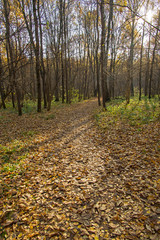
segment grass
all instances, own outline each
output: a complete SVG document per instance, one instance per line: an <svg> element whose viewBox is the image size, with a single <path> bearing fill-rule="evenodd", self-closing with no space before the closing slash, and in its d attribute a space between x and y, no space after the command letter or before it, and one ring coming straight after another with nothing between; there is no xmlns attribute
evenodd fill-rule
<svg viewBox="0 0 160 240"><path fill-rule="evenodd" d="M96 116L99 126L103 128L107 128L111 125L116 124L119 120L127 122L131 125L134 126L141 126L141 125L156 121L156 120L160 119L160 106L159 102L158 97L149 100L148 98L143 96L141 101L139 101L138 97L135 97L131 99L129 104L127 105L126 106L126 101L123 99L116 99L106 104L107 111L102 111L98 114Z"/></svg>
<svg viewBox="0 0 160 240"><path fill-rule="evenodd" d="M25 114L36 114L37 112L37 101L29 100L24 100L23 102L22 113ZM6 101L6 109L1 108L0 111L1 114L8 113L12 113L14 114L18 112L17 107L13 108L12 103L11 101ZM52 106L52 108L56 107L57 108L61 108L65 107L66 103L62 104L62 100L60 97L59 101L55 101L55 98L53 98L51 106ZM72 90L72 99L71 103L75 103L79 102L79 97L78 90ZM3 116L0 116L0 122L3 121ZM43 107L43 101L42 104L42 113L44 108ZM52 115L51 119L55 118ZM50 120L50 117L49 118Z"/></svg>
<svg viewBox="0 0 160 240"><path fill-rule="evenodd" d="M28 114L32 113L36 113L37 107L37 103L35 101L27 100L25 102L24 100L23 109L22 107L23 114L30 113Z"/></svg>
<svg viewBox="0 0 160 240"><path fill-rule="evenodd" d="M24 131L23 134L24 137L33 137L36 133L36 132L31 130L29 131Z"/></svg>
<svg viewBox="0 0 160 240"><path fill-rule="evenodd" d="M27 147L27 143L26 143L22 141L15 140L5 145L6 146L0 144L0 173L6 172L11 173L15 173L16 171L20 171L23 167L23 162L27 156L29 151L29 150Z"/></svg>
<svg viewBox="0 0 160 240"><path fill-rule="evenodd" d="M2 119L5 117L1 116L0 117L0 122L4 120Z"/></svg>
<svg viewBox="0 0 160 240"><path fill-rule="evenodd" d="M20 132L21 136L20 140L7 141L9 142L7 143L1 143L0 146L0 174L4 173L15 174L20 171L23 170L23 163L29 152L28 146L37 133L37 131L32 130L28 129L24 130L22 128L21 134ZM30 115L33 120L33 122L35 117L42 118L45 120L51 120L55 118L55 113L51 112L48 112L45 108L45 111L42 107L42 111L40 114L36 112L37 109L36 102L28 100L25 100L23 106L23 115ZM6 102L6 109L0 109L0 123L3 123L3 127L7 128L7 124L13 122L10 118L11 114L16 116L15 117L17 118L17 110L12 108L12 103L10 102ZM67 104L63 104L59 101L60 102L55 102L53 99L52 105L52 109L59 109L63 112L63 108L67 106ZM18 139L19 139L19 136L17 135Z"/></svg>
<svg viewBox="0 0 160 240"><path fill-rule="evenodd" d="M55 118L55 114L49 112L46 112L42 113L40 116L39 114L39 118L46 120L51 120Z"/></svg>
<svg viewBox="0 0 160 240"><path fill-rule="evenodd" d="M109 126L114 126L120 122L118 121L126 122L133 126L137 126L137 131L141 131L141 125L148 124L157 120L160 119L160 106L159 102L158 97L149 100L148 98L143 96L141 101L138 100L138 96L131 99L130 104L126 105L125 99L116 99L106 104L107 111L102 111L95 115L97 121L100 127L104 129L111 127ZM23 168L22 164L26 157L29 152L28 145L29 147L29 141L34 137L37 132L32 130L21 132L24 139L11 141L4 145L0 145L0 172L11 172L13 173L22 169ZM36 102L27 101L24 105L23 111L27 114L36 114ZM1 114L0 117L0 121L6 124L10 121L8 115L4 116L5 114L10 112L12 108L11 104L8 103L8 110L0 110ZM46 110L37 116L46 120L51 120L55 118L55 113L51 112L47 112ZM68 105L60 103L62 102L57 102L53 101L52 108L62 109Z"/></svg>

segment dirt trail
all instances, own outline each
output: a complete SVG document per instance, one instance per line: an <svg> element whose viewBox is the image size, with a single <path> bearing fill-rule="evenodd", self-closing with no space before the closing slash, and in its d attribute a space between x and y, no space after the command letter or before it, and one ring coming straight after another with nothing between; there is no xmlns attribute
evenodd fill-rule
<svg viewBox="0 0 160 240"><path fill-rule="evenodd" d="M132 129L127 128L125 133L125 126L115 129L111 129L109 134L102 134L95 125L93 114L97 107L97 103L94 99L90 101L73 106L57 113L56 118L50 121L51 128L43 132L37 139L32 146L32 152L26 161L26 171L21 175L16 176L12 181L13 188L5 195L9 199L5 207L5 215L8 210L9 219L5 219L1 227L8 235L7 239L118 239L144 239L160 240L160 209L158 175L159 173L156 165L147 161L142 161L141 149L137 143L137 136Z"/></svg>

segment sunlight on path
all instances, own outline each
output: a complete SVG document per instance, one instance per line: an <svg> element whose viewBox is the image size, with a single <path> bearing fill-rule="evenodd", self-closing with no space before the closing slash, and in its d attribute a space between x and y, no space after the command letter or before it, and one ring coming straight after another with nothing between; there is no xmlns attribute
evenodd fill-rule
<svg viewBox="0 0 160 240"><path fill-rule="evenodd" d="M13 179L12 184L13 188L6 194L6 201L3 207L2 218L2 226L0 230L4 231L7 235L7 239L38 239L42 240L49 239L72 239L76 240L81 239L118 239L122 240L129 239L159 239L159 198L154 186L157 180L157 175L152 172L158 173L154 164L151 164L146 161L140 163L140 151L137 147L137 153L133 153L133 149L136 144L135 139L128 128L127 135L123 135L125 130L120 128L117 136L114 127L108 135L101 132L96 127L93 115L97 108L97 102L93 100L86 103L82 103L78 105L57 113L55 121L57 126L50 131L43 132L32 145L33 151L28 158L25 171L22 175L18 175ZM128 135L128 143L124 141L123 137L127 138ZM147 173L146 166L151 165ZM134 146L130 144L130 136L132 142ZM150 194L147 189L152 189Z"/></svg>

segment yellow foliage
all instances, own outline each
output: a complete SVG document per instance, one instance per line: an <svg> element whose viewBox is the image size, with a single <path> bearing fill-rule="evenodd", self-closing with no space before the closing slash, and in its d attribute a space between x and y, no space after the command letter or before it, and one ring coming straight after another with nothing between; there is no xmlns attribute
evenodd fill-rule
<svg viewBox="0 0 160 240"><path fill-rule="evenodd" d="M95 240L99 240L99 237L97 236L94 237Z"/></svg>

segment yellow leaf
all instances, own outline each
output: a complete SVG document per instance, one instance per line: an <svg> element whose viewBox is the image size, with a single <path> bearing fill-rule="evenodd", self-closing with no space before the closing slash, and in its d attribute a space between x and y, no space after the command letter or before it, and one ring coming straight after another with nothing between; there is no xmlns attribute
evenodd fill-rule
<svg viewBox="0 0 160 240"><path fill-rule="evenodd" d="M33 225L30 225L30 229L32 230L33 229Z"/></svg>
<svg viewBox="0 0 160 240"><path fill-rule="evenodd" d="M99 237L97 236L94 237L95 240L99 240Z"/></svg>
<svg viewBox="0 0 160 240"><path fill-rule="evenodd" d="M21 232L18 236L18 238L21 238L23 234Z"/></svg>
<svg viewBox="0 0 160 240"><path fill-rule="evenodd" d="M27 236L30 238L31 238L38 235L38 232L34 232L36 233L32 233Z"/></svg>
<svg viewBox="0 0 160 240"><path fill-rule="evenodd" d="M108 238L109 236L109 234L107 232L104 237L104 238Z"/></svg>

